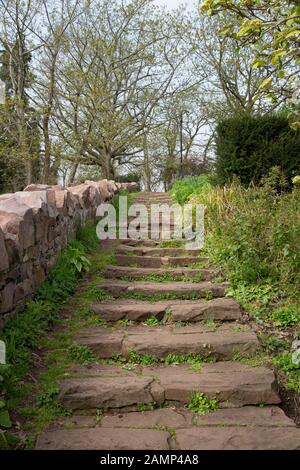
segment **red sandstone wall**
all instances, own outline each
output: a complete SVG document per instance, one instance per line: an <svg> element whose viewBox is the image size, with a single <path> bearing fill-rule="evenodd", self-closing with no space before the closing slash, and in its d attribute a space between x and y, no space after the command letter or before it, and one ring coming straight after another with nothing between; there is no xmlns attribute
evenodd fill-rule
<svg viewBox="0 0 300 470"><path fill-rule="evenodd" d="M54 265L61 250L66 244L68 239L74 237L78 226L86 222L95 220L97 206L101 203L109 200L122 189L136 190L136 183L115 183L114 181L102 180L98 182L87 181L82 184L65 188L58 186L30 185L21 192L0 195L0 330L7 321L23 308L25 304L33 295L37 287L44 281L47 274Z"/></svg>

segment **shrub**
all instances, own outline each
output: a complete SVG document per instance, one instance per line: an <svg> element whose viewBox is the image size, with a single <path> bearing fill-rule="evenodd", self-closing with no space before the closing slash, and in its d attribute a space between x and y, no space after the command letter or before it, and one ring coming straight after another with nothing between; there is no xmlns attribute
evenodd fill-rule
<svg viewBox="0 0 300 470"><path fill-rule="evenodd" d="M188 201L189 197L210 189L215 186L216 182L216 177L213 173L208 175L204 175L197 177L186 178L182 180L177 180L173 186L171 190L171 195L179 204L183 204Z"/></svg>
<svg viewBox="0 0 300 470"><path fill-rule="evenodd" d="M231 180L234 176L238 176L243 184L247 185L252 181L258 183L264 175L268 173L269 169L274 166L279 166L289 179L300 173L300 133L290 128L288 121L285 116L268 115L255 117L246 115L232 118L221 121L217 127L217 162L216 167L219 182L223 184Z"/></svg>

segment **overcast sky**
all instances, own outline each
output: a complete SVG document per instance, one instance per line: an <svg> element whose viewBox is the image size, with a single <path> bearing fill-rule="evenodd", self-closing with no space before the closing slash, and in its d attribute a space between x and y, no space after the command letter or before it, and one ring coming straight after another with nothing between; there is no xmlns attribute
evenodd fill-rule
<svg viewBox="0 0 300 470"><path fill-rule="evenodd" d="M165 5L169 8L175 8L182 4L186 4L188 8L190 8L195 4L197 0L155 0L155 4L156 3L159 5Z"/></svg>

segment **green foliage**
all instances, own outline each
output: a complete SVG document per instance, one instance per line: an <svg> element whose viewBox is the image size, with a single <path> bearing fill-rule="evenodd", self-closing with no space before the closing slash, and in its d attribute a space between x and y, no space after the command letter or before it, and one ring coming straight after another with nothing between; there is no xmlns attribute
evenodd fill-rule
<svg viewBox="0 0 300 470"><path fill-rule="evenodd" d="M261 338L260 338L266 351L267 352L272 353L281 349L283 349L287 348L289 344L287 340L280 339L275 336L268 336L262 335Z"/></svg>
<svg viewBox="0 0 300 470"><path fill-rule="evenodd" d="M295 189L292 193L278 194L267 179L263 186L246 188L235 182L223 188L213 188L209 194L205 193L199 194L190 200L194 203L203 203L206 207L206 249L213 261L220 266L224 274L231 283L231 289L227 292L248 305L259 299L260 303L265 306L283 296L287 291L291 295L297 297L300 278L299 268L300 262L300 224L299 215L300 192ZM273 184L277 185L277 181L273 179Z"/></svg>
<svg viewBox="0 0 300 470"><path fill-rule="evenodd" d="M144 323L145 325L150 326L159 326L160 324L160 320L154 316L149 317L146 321L145 319Z"/></svg>
<svg viewBox="0 0 300 470"><path fill-rule="evenodd" d="M216 165L218 181L223 184L229 182L234 177L238 177L242 184L248 185L253 181L258 184L264 176L269 172L272 167L278 166L286 177L290 179L300 173L300 161L299 157L300 149L300 134L290 128L288 120L284 116L269 115L252 117L254 116L243 115L220 121L216 129L217 133L216 141L217 145L217 161Z"/></svg>
<svg viewBox="0 0 300 470"><path fill-rule="evenodd" d="M134 351L131 351L129 354L129 362L136 364L140 364L146 366L152 365L158 362L158 358L157 358L150 354L145 354L141 355Z"/></svg>
<svg viewBox="0 0 300 470"><path fill-rule="evenodd" d="M1 429L11 428L11 423L9 413L6 406L5 397L5 375L9 367L5 364L0 364L0 436L1 434Z"/></svg>
<svg viewBox="0 0 300 470"><path fill-rule="evenodd" d="M292 326L298 323L300 323L300 307L292 304L291 305L287 305L278 307L273 310L272 313L271 317L275 325L284 328Z"/></svg>
<svg viewBox="0 0 300 470"><path fill-rule="evenodd" d="M141 412L150 411L154 410L154 409L158 408L158 406L156 402L150 402L148 403L141 403L137 405L137 411Z"/></svg>
<svg viewBox="0 0 300 470"><path fill-rule="evenodd" d="M171 365L187 363L193 365L200 365L203 363L211 362L215 362L216 361L215 357L211 356L206 356L206 357L196 354L182 355L170 354L163 358L163 362L166 364Z"/></svg>
<svg viewBox="0 0 300 470"><path fill-rule="evenodd" d="M174 184L170 192L171 196L180 204L186 203L191 195L195 195L211 188L215 186L216 182L216 178L214 174L210 174L208 175L203 175L198 177L194 177L188 178L181 180L177 180Z"/></svg>
<svg viewBox="0 0 300 470"><path fill-rule="evenodd" d="M218 31L223 43L225 36L238 42L238 47L252 46L253 56L252 68L265 68L269 77L262 80L258 88L257 99L263 94L273 102L277 103L278 97L284 93L279 85L287 80L288 86L297 87L296 74L300 61L298 53L300 30L300 6L298 0L257 0L253 1L245 0L203 0L201 7L201 11L209 15L222 15L226 23L226 27ZM291 127L296 130L300 128L300 122L299 99L296 106L292 106L290 114ZM294 68L295 74L289 74Z"/></svg>
<svg viewBox="0 0 300 470"><path fill-rule="evenodd" d="M161 241L157 246L160 248L182 248L183 246L183 242L179 240L163 240L165 241Z"/></svg>
<svg viewBox="0 0 300 470"><path fill-rule="evenodd" d="M132 299L149 301L154 302L162 300L175 300L179 299L184 300L196 300L200 298L203 298L203 294L199 293L188 293L190 292L184 293L165 293L149 294L137 292L128 292L124 294L124 298ZM211 296L211 292L207 292L207 300L209 300Z"/></svg>
<svg viewBox="0 0 300 470"><path fill-rule="evenodd" d="M195 392L192 397L190 403L188 404L188 408L192 411L203 415L209 413L218 409L218 402L216 398L212 399L210 399L204 394L199 392Z"/></svg>
<svg viewBox="0 0 300 470"><path fill-rule="evenodd" d="M127 197L127 209L131 206L133 202L135 197L135 193L130 192L126 190L122 190L118 195L114 196L111 202L115 209L117 217L117 220L119 220L119 215L120 205L119 207L120 201L119 197Z"/></svg>
<svg viewBox="0 0 300 470"><path fill-rule="evenodd" d="M37 403L36 403L38 407L46 409L48 413L51 413L54 417L62 416L66 416L70 415L70 411L66 410L61 404L58 400L59 390L57 386L52 385L40 394L37 399Z"/></svg>
<svg viewBox="0 0 300 470"><path fill-rule="evenodd" d="M300 394L300 363L296 364L292 359L292 353L288 352L285 352L274 358L274 364L285 374L286 380L284 381L284 385L287 390L293 391Z"/></svg>
<svg viewBox="0 0 300 470"><path fill-rule="evenodd" d="M92 352L88 346L75 343L68 347L68 352L72 360L73 360L78 363L85 364L89 364L97 362L98 359L96 355Z"/></svg>

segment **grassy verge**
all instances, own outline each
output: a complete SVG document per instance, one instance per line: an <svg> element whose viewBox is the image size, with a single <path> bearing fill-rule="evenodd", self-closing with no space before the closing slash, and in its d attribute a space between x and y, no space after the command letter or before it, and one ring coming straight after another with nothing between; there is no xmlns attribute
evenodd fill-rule
<svg viewBox="0 0 300 470"><path fill-rule="evenodd" d="M244 187L236 181L226 187L219 187L212 184L213 180L201 177L177 182L171 192L176 201L180 203L188 201L194 204L198 203L206 205L205 222L206 238L204 251L230 282L231 286L228 295L235 297L243 308L256 323L260 330L262 341L266 352L270 357L278 371L278 377L284 389L294 394L293 398L299 404L300 384L300 361L296 358L298 348L300 358L300 343L296 344L300 337L300 220L299 216L300 198L300 191L297 187L291 192L282 192L280 188L285 187L279 169L275 167L259 186Z"/></svg>

